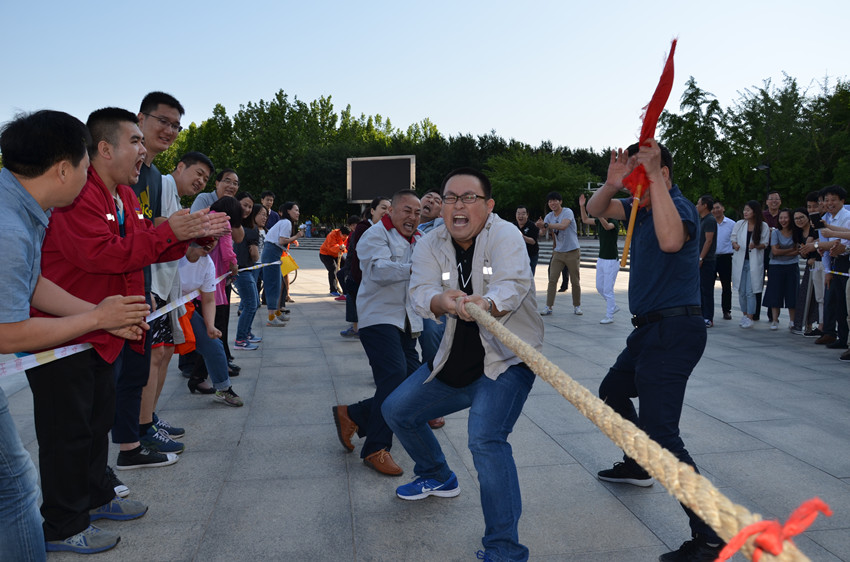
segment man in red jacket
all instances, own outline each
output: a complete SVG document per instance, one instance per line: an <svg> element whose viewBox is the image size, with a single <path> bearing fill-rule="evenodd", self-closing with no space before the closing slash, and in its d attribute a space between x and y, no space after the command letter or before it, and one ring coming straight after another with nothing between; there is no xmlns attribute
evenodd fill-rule
<svg viewBox="0 0 850 562"><path fill-rule="evenodd" d="M40 468L45 505L42 509L47 550L75 550L66 542L89 527L90 519L131 519L142 516L148 508L139 502L111 500L115 493L106 476L108 446L107 435L115 420L124 422L118 469L173 464L177 458L151 453L138 444L138 422L141 391L148 374L143 370L141 380L124 387L132 389L124 398L125 415L116 417L116 387L114 372L121 376L121 370L112 365L120 356L141 355L144 340L128 342L102 330L95 330L72 341L92 343L95 353L79 353L26 372L33 392L35 420L41 459ZM95 303L110 295L143 295L143 267L155 262L177 259L185 253L188 240L218 230L220 219L210 217L203 211L191 214L187 211L178 212L157 228L142 218L137 198L128 186L136 182L146 152L136 115L122 109L106 108L93 112L86 123L93 139L88 148L91 161L86 184L72 205L53 211L42 249L42 276L80 299ZM118 541L115 534L98 543L97 537L83 537L109 548ZM33 316L44 314L33 310Z"/></svg>

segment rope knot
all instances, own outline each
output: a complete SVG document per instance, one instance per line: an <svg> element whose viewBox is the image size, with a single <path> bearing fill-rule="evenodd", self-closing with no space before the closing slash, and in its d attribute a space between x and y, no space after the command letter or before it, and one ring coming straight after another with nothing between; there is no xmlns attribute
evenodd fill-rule
<svg viewBox="0 0 850 562"><path fill-rule="evenodd" d="M774 555L779 555L783 549L783 543L806 530L816 518L819 512L831 517L832 512L826 503L818 498L813 498L800 505L791 515L784 525L780 525L778 521L760 521L743 528L724 548L720 553L717 560L724 561L732 557L746 542L752 535L757 535L754 541L755 550L752 558L753 562L759 562L764 551Z"/></svg>

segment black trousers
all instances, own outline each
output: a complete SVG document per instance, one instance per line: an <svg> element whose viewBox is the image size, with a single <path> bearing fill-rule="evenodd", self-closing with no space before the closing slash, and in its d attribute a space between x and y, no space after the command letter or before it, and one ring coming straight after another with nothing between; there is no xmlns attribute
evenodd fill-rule
<svg viewBox="0 0 850 562"><path fill-rule="evenodd" d="M113 422L115 407L115 390L113 366L105 361L92 349L26 371L33 396L35 426L39 448L39 464L43 502L41 508L45 541L62 540L86 529L90 523L89 510L107 504L116 494L106 478L108 450L108 434Z"/></svg>
<svg viewBox="0 0 850 562"><path fill-rule="evenodd" d="M732 273L732 254L716 254L716 260L717 278L719 278L722 287L721 304L722 311L725 315L731 313L732 307L732 285L731 281Z"/></svg>

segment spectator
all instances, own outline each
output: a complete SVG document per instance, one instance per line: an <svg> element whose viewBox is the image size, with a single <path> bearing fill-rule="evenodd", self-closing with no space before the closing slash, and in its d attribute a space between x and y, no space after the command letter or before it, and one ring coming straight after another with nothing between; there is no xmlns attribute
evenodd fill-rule
<svg viewBox="0 0 850 562"><path fill-rule="evenodd" d="M557 192L550 192L547 196L548 205L551 211L544 220L544 230L554 238L552 258L550 262L549 277L547 292L546 306L540 315L551 315L555 300L557 283L563 268L567 266L572 286L572 299L575 315L581 315L581 293L579 267L580 263L580 252L574 215L571 209L562 207L562 196Z"/></svg>
<svg viewBox="0 0 850 562"><path fill-rule="evenodd" d="M818 304L813 284L812 273L821 256L813 249L813 242L817 235L806 208L798 208L793 211L795 240L799 246L799 254L806 262L803 276L797 290L797 310L792 331L795 335L802 335L812 330L812 324L818 321L819 315Z"/></svg>
<svg viewBox="0 0 850 562"><path fill-rule="evenodd" d="M700 282L701 304L705 323L708 328L713 327L714 309L714 283L716 276L716 263L715 259L717 242L717 224L715 219L711 214L714 203L713 198L709 195L704 195L699 198L696 206L700 219Z"/></svg>
<svg viewBox="0 0 850 562"><path fill-rule="evenodd" d="M539 230L535 224L529 221L529 215L527 206L521 204L516 210L516 223L523 237L529 258L532 276L534 277L539 256Z"/></svg>
<svg viewBox="0 0 850 562"><path fill-rule="evenodd" d="M717 223L717 237L716 260L717 275L721 284L721 306L724 320L731 320L732 298L732 263L733 249L731 245L731 234L735 224L733 220L725 216L725 208L721 202L715 201L712 209L712 213Z"/></svg>
<svg viewBox="0 0 850 562"><path fill-rule="evenodd" d="M732 274L733 284L737 286L740 307L743 315L740 324L740 328L752 328L756 307L755 294L761 291L764 278L763 269L764 248L769 243L770 237L769 228L764 221L760 205L757 201L751 200L744 206L742 214L744 218L736 223L730 238L732 248L734 252L733 257Z"/></svg>
<svg viewBox="0 0 850 562"><path fill-rule="evenodd" d="M847 303L845 291L847 283L846 275L850 269L850 260L845 253L847 247L842 241L841 234L850 229L850 211L844 208L846 192L842 186L832 185L821 190L827 214L822 218L827 227L820 230L823 241L818 241L814 246L823 256L825 273L824 334L814 342L835 349L846 349L848 340Z"/></svg>
<svg viewBox="0 0 850 562"><path fill-rule="evenodd" d="M588 225L594 224L599 241L599 252L596 264L596 282L597 292L606 300L606 314L600 322L602 324L608 324L613 323L613 315L619 311L614 295L614 286L619 270L618 231L620 222L615 219L597 218L590 218L585 207L585 195L581 193L579 201L582 223Z"/></svg>
<svg viewBox="0 0 850 562"><path fill-rule="evenodd" d="M325 239L319 250L319 254L320 260L328 272L329 296L337 297L341 296L341 290L338 284L337 273L341 266L341 261L347 250L346 243L352 227L356 226L356 224L332 230Z"/></svg>
<svg viewBox="0 0 850 562"><path fill-rule="evenodd" d="M793 223L792 212L788 209L782 209L779 213L778 218L779 228L771 230L771 254L772 258L768 275L768 283L764 296L764 305L772 309L770 330L778 330L780 308L788 308L789 320L788 330L793 330L796 304L796 295L799 284L799 246Z"/></svg>
<svg viewBox="0 0 850 562"><path fill-rule="evenodd" d="M234 350L256 350L262 338L255 336L252 331L252 324L259 305L256 281L255 270L238 271L235 283L239 291L241 313L239 317L234 345ZM259 248L260 238L259 226L255 221L259 214L265 216L267 212L264 206L257 204L252 204L246 217L244 212L248 203L253 201L250 197L244 197L241 201L243 209L243 219L242 224L245 234L243 241L234 245L239 269L247 269L259 262L260 252Z"/></svg>

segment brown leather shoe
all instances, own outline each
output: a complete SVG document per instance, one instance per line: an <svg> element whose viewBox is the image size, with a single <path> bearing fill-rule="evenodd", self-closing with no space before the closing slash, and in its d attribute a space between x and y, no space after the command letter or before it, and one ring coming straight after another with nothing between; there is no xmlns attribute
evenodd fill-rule
<svg viewBox="0 0 850 562"><path fill-rule="evenodd" d="M347 452L351 452L355 449L351 441L352 438L359 428L351 419L348 415L346 405L339 405L332 408L333 415L339 439L342 445L346 448Z"/></svg>
<svg viewBox="0 0 850 562"><path fill-rule="evenodd" d="M834 343L837 339L835 335L829 334L825 334L815 340L815 344L822 345L826 345Z"/></svg>
<svg viewBox="0 0 850 562"><path fill-rule="evenodd" d="M430 420L429 419L428 425L433 429L437 429L441 428L445 425L445 421L444 417L440 417Z"/></svg>
<svg viewBox="0 0 850 562"><path fill-rule="evenodd" d="M382 474L389 476L399 476L403 474L403 469L395 463L390 454L386 449L382 449L367 456L363 460L364 464Z"/></svg>

